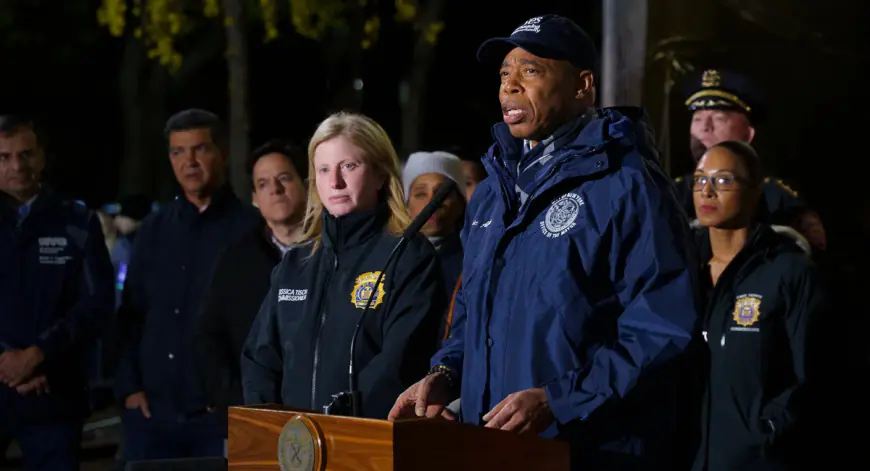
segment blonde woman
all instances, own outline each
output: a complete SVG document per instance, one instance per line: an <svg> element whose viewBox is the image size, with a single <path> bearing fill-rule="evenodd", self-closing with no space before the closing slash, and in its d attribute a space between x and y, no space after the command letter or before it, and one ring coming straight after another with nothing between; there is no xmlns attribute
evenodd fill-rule
<svg viewBox="0 0 870 471"><path fill-rule="evenodd" d="M428 370L430 356L436 348L439 320L447 304L441 271L434 249L423 235L413 239L386 270L380 284L374 285L387 259L409 222L396 153L386 132L372 120L359 114L337 113L320 123L308 147L309 173L315 180L310 184L305 224L305 242L287 254L273 273L271 287L250 332L242 354L243 395L247 404L275 403L316 411L332 401L332 396L349 389L348 366L353 331L366 305L370 304L354 347L354 358L362 416L385 419L397 396Z"/></svg>

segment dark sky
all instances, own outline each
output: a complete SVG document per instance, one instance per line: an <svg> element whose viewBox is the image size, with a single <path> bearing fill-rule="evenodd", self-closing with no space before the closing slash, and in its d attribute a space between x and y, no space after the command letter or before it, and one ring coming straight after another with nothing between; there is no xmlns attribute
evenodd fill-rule
<svg viewBox="0 0 870 471"><path fill-rule="evenodd" d="M862 179L846 175L866 175L868 168L860 144L867 128L868 91L858 70L866 65L867 35L858 19L868 17L866 3L832 0L814 8L768 9L770 30L748 22L723 4L753 3L749 0L709 0L714 18L710 35L708 62L748 71L765 88L770 120L759 129L758 147L770 170L799 188L838 233L853 231L866 208ZM91 202L107 201L118 196L118 171L122 149L118 72L123 43L95 23L98 0L75 2L60 0L3 0L25 5L26 13L0 23L0 111L26 111L37 116L49 145L53 184L70 195ZM520 2L468 0L448 2L445 30L441 33L428 87L423 148L432 149L458 145L477 155L489 145L489 126L499 119L496 72L475 63L475 48L487 37L507 34L530 16L557 12L573 18L600 43L600 1L577 0ZM251 133L253 145L273 136L289 136L303 143L326 112L330 87L317 44L285 30L280 39L263 46L258 29L251 30ZM399 33L385 28L378 45L365 61L363 111L377 119L399 141L398 79L410 56L409 42ZM220 57L170 97L166 110L175 111L194 105L226 114L226 70ZM686 150L688 115L681 109L682 96L673 96L673 137L677 170L691 166ZM776 14L793 15L796 23L821 31L824 41L777 18ZM845 200L851 216L837 216ZM658 0L650 5L675 4L681 0ZM652 15L653 19L672 13L658 9Z"/></svg>
<svg viewBox="0 0 870 471"><path fill-rule="evenodd" d="M71 196L95 202L113 198L122 190L117 187L118 164L122 149L118 78L123 41L113 37L96 23L97 0L86 6L60 0L12 0L23 5L11 25L6 23L2 39L0 48L0 104L3 112L18 111L36 116L50 152L52 183ZM489 141L489 126L499 118L496 72L483 69L473 58L478 44L490 36L507 34L528 17L548 12L568 14L587 27L597 28L597 16L584 14L584 1L535 2L540 8L508 8L505 2L482 2L471 12L468 2L448 2L446 28L441 34L430 81L424 147L433 148L460 145L475 153L483 153ZM317 44L289 32L265 46L260 40L260 30L251 31L251 135L253 145L275 136L287 136L304 142L325 114L329 87ZM365 64L363 111L380 121L397 142L401 119L398 114L398 81L410 54L409 42L399 33L386 30ZM226 114L226 70L220 57L170 98L167 109L173 111L195 106Z"/></svg>

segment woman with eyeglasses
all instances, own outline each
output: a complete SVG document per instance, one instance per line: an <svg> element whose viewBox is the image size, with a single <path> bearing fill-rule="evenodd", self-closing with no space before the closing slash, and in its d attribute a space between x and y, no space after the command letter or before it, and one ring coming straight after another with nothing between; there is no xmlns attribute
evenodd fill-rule
<svg viewBox="0 0 870 471"><path fill-rule="evenodd" d="M776 231L769 226L759 223L763 180L761 165L757 154L747 143L727 141L710 148L699 161L694 174L693 197L701 228L698 235L703 284L708 294L702 332L709 351L707 384L702 406L701 444L692 470L701 471L797 469L808 443L807 411L818 404L809 403L817 376L816 323L826 310L825 296L817 272L805 250L799 247L791 233Z"/></svg>

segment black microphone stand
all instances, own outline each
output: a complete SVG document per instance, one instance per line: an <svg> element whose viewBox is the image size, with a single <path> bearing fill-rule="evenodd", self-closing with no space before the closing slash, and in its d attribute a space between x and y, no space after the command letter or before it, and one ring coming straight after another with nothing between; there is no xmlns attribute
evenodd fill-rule
<svg viewBox="0 0 870 471"><path fill-rule="evenodd" d="M369 297L354 329L350 346L348 368L348 391L343 391L332 395L330 402L322 407L322 413L326 415L348 415L355 417L361 417L361 394L358 388L358 376L356 371L354 358L356 341L359 335L366 314L369 310L384 276L393 260L400 255L409 240L416 236L428 220L442 204L449 194L456 186L454 182L448 179L438 190L431 200L406 229L401 238L389 255L383 269L376 279Z"/></svg>

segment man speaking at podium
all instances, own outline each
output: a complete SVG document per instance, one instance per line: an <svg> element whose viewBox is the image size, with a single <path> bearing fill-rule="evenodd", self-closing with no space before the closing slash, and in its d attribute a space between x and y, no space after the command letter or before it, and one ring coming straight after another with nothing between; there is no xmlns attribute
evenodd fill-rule
<svg viewBox="0 0 870 471"><path fill-rule="evenodd" d="M679 359L691 340L696 321L695 296L687 221L680 211L668 178L661 172L651 132L642 110L631 108L595 109L593 67L597 53L591 39L573 21L554 15L531 18L506 38L488 39L478 51L479 61L501 67L499 96L504 120L491 129L496 142L482 160L489 175L476 189L462 234L465 247L462 286L455 300L453 334L432 360L430 374L400 395L388 418L454 416L444 406L461 394L461 421L472 424L570 441L574 469L670 469L675 388Z"/></svg>

